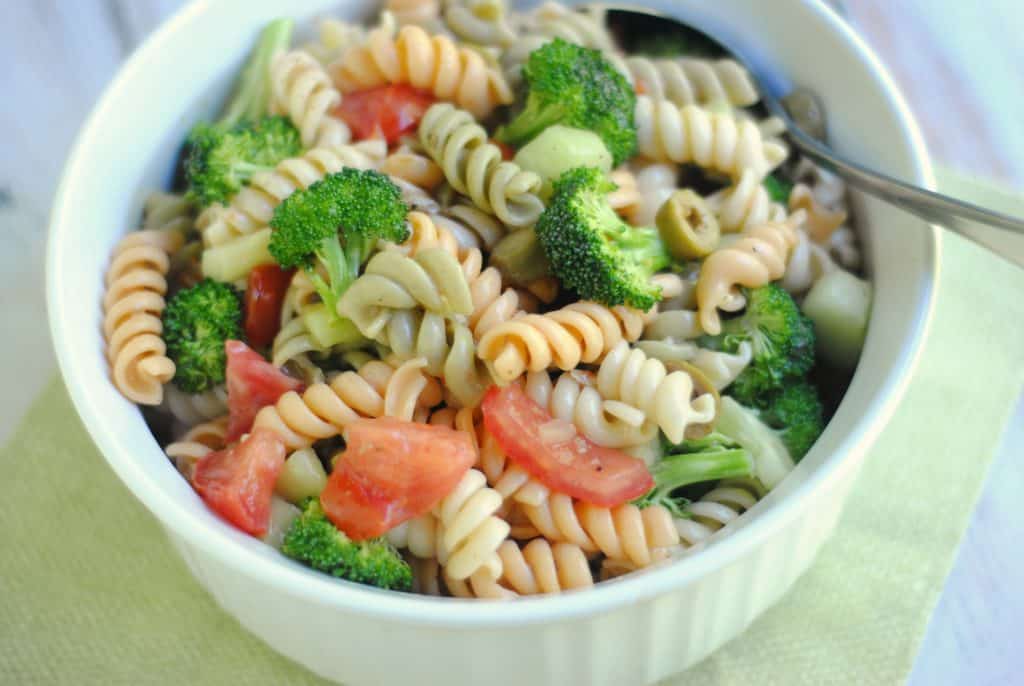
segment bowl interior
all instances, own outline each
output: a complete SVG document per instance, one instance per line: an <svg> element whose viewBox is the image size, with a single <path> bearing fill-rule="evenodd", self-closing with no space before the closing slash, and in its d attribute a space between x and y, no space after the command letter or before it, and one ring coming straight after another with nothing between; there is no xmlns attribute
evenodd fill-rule
<svg viewBox="0 0 1024 686"><path fill-rule="evenodd" d="M262 24L283 12L277 0L221 0L215 3L195 2L176 15L131 58L92 113L68 162L53 212L47 262L49 317L62 374L82 420L109 463L134 493L171 531L244 573L256 575L285 590L363 612L437 624L504 624L595 612L679 586L725 563L798 514L806 494L824 481L849 477L898 400L920 347L933 302L938 242L937 231L891 208L858 197L856 208L876 293L868 337L859 368L840 409L812 451L785 482L737 524L730 536L714 541L698 556L579 593L498 606L385 593L328 579L288 561L263 544L240 533L211 514L164 456L135 406L120 396L108 379L101 331L103 278L110 252L121 236L137 226L144 197L150 190L166 186L183 137L195 120L215 114ZM649 6L747 42L799 84L815 88L826 104L834 146L856 159L925 186L933 185L926 154L912 119L890 80L864 45L833 13L814 0L780 4L755 1L651 0ZM309 0L286 7L300 21L324 14L354 19L365 13L366 3Z"/></svg>

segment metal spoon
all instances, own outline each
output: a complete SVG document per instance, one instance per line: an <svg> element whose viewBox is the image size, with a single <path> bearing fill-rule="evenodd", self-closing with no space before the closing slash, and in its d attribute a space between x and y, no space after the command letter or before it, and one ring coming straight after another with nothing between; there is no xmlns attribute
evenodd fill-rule
<svg viewBox="0 0 1024 686"><path fill-rule="evenodd" d="M755 68L756 62L743 52L742 46L729 44L694 27L655 11L621 5L607 6L606 20L610 28L617 29L627 38L639 26L645 35L676 35L710 44L736 59L750 72L770 114L777 116L785 123L790 141L798 151L818 164L844 178L851 186L913 214L930 223L942 225L1000 254L1000 249L987 243L984 236L977 233L974 224L979 223L1024 235L1024 219L996 212L909 184L846 159L826 144L826 113L818 97L806 88L787 89L783 80Z"/></svg>

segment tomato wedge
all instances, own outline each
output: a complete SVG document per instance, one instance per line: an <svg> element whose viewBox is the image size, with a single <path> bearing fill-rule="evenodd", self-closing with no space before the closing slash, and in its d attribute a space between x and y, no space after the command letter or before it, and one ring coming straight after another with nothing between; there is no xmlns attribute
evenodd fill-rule
<svg viewBox="0 0 1024 686"><path fill-rule="evenodd" d="M285 460L285 446L275 432L265 429L256 429L248 437L224 450L208 453L197 462L193 477L193 486L207 505L225 519L243 531L257 537L262 536L267 532L274 486Z"/></svg>
<svg viewBox="0 0 1024 686"><path fill-rule="evenodd" d="M265 264L254 267L249 273L245 302L245 334L250 345L260 348L270 345L280 328L280 315L283 301L292 277L294 270L285 270L275 264Z"/></svg>
<svg viewBox="0 0 1024 686"><path fill-rule="evenodd" d="M491 142L498 147L501 152L503 160L510 161L514 159L515 155L515 149L511 146L505 143L492 139Z"/></svg>
<svg viewBox="0 0 1024 686"><path fill-rule="evenodd" d="M407 422L390 418L358 420L345 429L346 451L336 460L334 469L320 498L327 517L353 540L363 540L382 535L402 523L429 511L451 491L476 460L476 451L470 434L445 427Z"/></svg>
<svg viewBox="0 0 1024 686"><path fill-rule="evenodd" d="M425 112L434 102L434 97L407 85L389 85L381 87L346 94L336 112L351 128L357 139L364 139L374 137L384 137L388 143L395 143L404 135L416 129Z"/></svg>
<svg viewBox="0 0 1024 686"><path fill-rule="evenodd" d="M259 354L240 341L228 340L225 345L227 359L226 370L226 379L228 394L229 422L226 440L232 442L250 430L256 415L261 408L274 403L280 396L289 391L298 390L302 387L301 382L288 376L268 362Z"/></svg>
<svg viewBox="0 0 1024 686"><path fill-rule="evenodd" d="M655 484L644 462L621 451L597 445L578 433L564 440L544 442L542 427L552 422L552 416L543 408L533 401L515 384L504 388L492 387L485 396L482 404L485 426L498 442L509 458L550 489L598 506L615 507L647 493Z"/></svg>

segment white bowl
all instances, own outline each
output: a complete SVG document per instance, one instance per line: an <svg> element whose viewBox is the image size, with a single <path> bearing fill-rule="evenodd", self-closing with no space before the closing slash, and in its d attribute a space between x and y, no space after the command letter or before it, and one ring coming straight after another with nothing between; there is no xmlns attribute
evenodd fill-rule
<svg viewBox="0 0 1024 686"><path fill-rule="evenodd" d="M108 377L100 326L103 275L116 240L135 227L146 190L165 186L182 138L196 118L213 115L261 25L284 12L302 20L342 6L353 17L364 3L324 0L284 3L273 0L222 0L194 3L175 16L127 62L90 117L67 164L53 212L47 265L49 316L61 369L80 417L111 466L135 495L158 517L199 580L228 612L272 647L324 676L350 684L414 683L615 684L651 682L690 666L736 635L786 591L809 564L834 525L864 455L899 401L920 350L933 305L939 245L938 232L895 210L868 201L857 205L877 294L860 367L840 409L815 447L784 483L697 555L582 592L502 603L440 599L385 592L333 580L290 561L212 515L161 452L137 408L118 394ZM650 5L749 42L798 82L818 90L827 106L836 147L862 161L925 186L933 185L928 159L912 116L876 57L830 10L811 0L766 3L759 0L654 0Z"/></svg>

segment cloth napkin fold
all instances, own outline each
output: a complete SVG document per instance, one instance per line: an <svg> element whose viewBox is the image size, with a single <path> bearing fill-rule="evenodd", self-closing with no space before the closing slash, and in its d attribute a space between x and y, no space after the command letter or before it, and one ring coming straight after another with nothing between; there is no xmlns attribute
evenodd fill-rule
<svg viewBox="0 0 1024 686"><path fill-rule="evenodd" d="M946 236L935 322L918 370L899 410L872 450L834 537L790 593L740 637L690 671L665 682L673 684L800 684L901 683L907 676L1010 411L1024 381L1024 272L953 235ZM61 382L56 379L39 398L0 455L0 679L11 684L321 684L325 682L271 651L219 609L191 577L155 521L108 469L78 421Z"/></svg>

